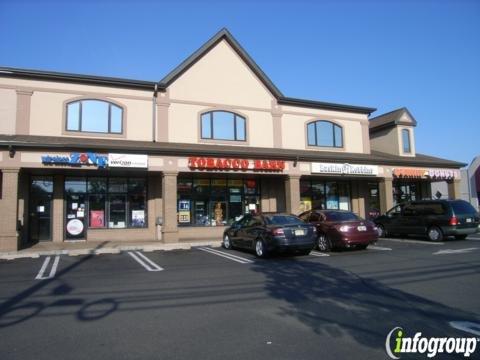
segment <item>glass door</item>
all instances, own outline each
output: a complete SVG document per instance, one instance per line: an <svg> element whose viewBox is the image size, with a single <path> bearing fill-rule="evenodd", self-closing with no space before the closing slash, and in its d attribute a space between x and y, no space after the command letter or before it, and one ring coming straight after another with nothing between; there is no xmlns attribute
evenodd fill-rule
<svg viewBox="0 0 480 360"><path fill-rule="evenodd" d="M53 178L49 177L32 177L30 184L29 220L29 233L30 241L34 242L43 241L51 241L52 204L53 184Z"/></svg>
<svg viewBox="0 0 480 360"><path fill-rule="evenodd" d="M86 178L75 178L69 177L65 179L65 202L66 206L65 213L65 236L67 240L73 240L84 239L86 234L86 202L87 198L86 191Z"/></svg>

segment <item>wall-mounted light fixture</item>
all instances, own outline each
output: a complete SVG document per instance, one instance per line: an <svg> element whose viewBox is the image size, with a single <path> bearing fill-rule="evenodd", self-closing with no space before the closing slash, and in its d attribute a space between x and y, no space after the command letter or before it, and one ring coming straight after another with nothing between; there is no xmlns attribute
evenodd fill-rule
<svg viewBox="0 0 480 360"><path fill-rule="evenodd" d="M299 159L298 155L294 160L293 165L295 167L297 167L297 164L299 160Z"/></svg>
<svg viewBox="0 0 480 360"><path fill-rule="evenodd" d="M12 145L9 145L8 148L10 158L14 158L16 151Z"/></svg>

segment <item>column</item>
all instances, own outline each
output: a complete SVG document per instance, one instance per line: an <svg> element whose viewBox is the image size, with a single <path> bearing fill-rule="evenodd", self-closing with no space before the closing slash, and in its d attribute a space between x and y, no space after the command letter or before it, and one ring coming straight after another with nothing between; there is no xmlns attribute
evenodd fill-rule
<svg viewBox="0 0 480 360"><path fill-rule="evenodd" d="M29 134L30 122L30 117L31 97L34 91L21 90L17 90L17 98L16 121L16 134L27 135Z"/></svg>
<svg viewBox="0 0 480 360"><path fill-rule="evenodd" d="M460 199L461 197L460 183L460 179L455 179L453 180L448 182L448 195L449 199Z"/></svg>
<svg viewBox="0 0 480 360"><path fill-rule="evenodd" d="M64 242L64 179L64 175L57 174L59 175L54 175L53 184L52 214L52 242ZM84 215L87 216L87 214Z"/></svg>
<svg viewBox="0 0 480 360"><path fill-rule="evenodd" d="M169 114L170 100L168 91L164 92L159 92L157 98L157 102L156 109L157 113L156 122L156 130L157 132L156 137L156 141L161 142L168 142Z"/></svg>
<svg viewBox="0 0 480 360"><path fill-rule="evenodd" d="M164 172L162 175L162 213L163 217L162 238L164 243L169 243L178 242L179 238L178 236L177 219L177 172Z"/></svg>
<svg viewBox="0 0 480 360"><path fill-rule="evenodd" d="M19 168L5 168L1 170L2 174L2 185L0 203L0 251L17 251L19 246L18 242L17 225L17 214L18 192Z"/></svg>
<svg viewBox="0 0 480 360"><path fill-rule="evenodd" d="M361 212L359 201L359 189L358 182L356 181L351 181L351 198L352 212L353 212L360 216L360 210Z"/></svg>
<svg viewBox="0 0 480 360"><path fill-rule="evenodd" d="M283 114L280 106L277 105L277 101L276 100L272 100L272 107L271 111L273 126L273 144L274 148L282 148L282 116Z"/></svg>
<svg viewBox="0 0 480 360"><path fill-rule="evenodd" d="M288 175L285 181L286 212L298 215L299 211L300 201L300 175Z"/></svg>
<svg viewBox="0 0 480 360"><path fill-rule="evenodd" d="M380 206L380 210L383 215L386 211L387 211L393 207L393 182L391 178L383 178L379 183Z"/></svg>

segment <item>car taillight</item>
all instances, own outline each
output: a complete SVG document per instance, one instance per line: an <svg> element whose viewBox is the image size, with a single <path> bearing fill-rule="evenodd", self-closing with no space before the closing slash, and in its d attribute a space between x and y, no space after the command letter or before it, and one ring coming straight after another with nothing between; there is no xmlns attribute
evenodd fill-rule
<svg viewBox="0 0 480 360"><path fill-rule="evenodd" d="M452 226L458 225L458 220L456 216L452 216L450 219L449 224Z"/></svg>
<svg viewBox="0 0 480 360"><path fill-rule="evenodd" d="M275 236L284 236L284 230L281 228L277 228L279 229L273 229L272 234Z"/></svg>

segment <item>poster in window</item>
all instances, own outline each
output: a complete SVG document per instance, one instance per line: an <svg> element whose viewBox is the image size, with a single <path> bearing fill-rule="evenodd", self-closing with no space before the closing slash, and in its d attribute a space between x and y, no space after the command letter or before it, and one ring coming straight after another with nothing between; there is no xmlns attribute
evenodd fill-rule
<svg viewBox="0 0 480 360"><path fill-rule="evenodd" d="M302 197L301 200L299 210L301 212L308 211L312 209L312 201L310 197Z"/></svg>
<svg viewBox="0 0 480 360"><path fill-rule="evenodd" d="M190 211L181 210L180 212L179 210L179 215L178 222L181 223L190 223Z"/></svg>
<svg viewBox="0 0 480 360"><path fill-rule="evenodd" d="M337 197L333 197L329 196L327 199L327 209L339 209L339 201Z"/></svg>
<svg viewBox="0 0 480 360"><path fill-rule="evenodd" d="M340 196L340 210L349 210L349 197L344 197Z"/></svg>
<svg viewBox="0 0 480 360"><path fill-rule="evenodd" d="M132 226L135 227L141 227L145 226L145 211L143 210L132 210Z"/></svg>
<svg viewBox="0 0 480 360"><path fill-rule="evenodd" d="M90 213L90 227L93 228L103 228L105 225L105 215L104 210L91 210Z"/></svg>
<svg viewBox="0 0 480 360"><path fill-rule="evenodd" d="M189 211L190 209L190 201L188 200L179 200L178 205L179 212L180 211Z"/></svg>

